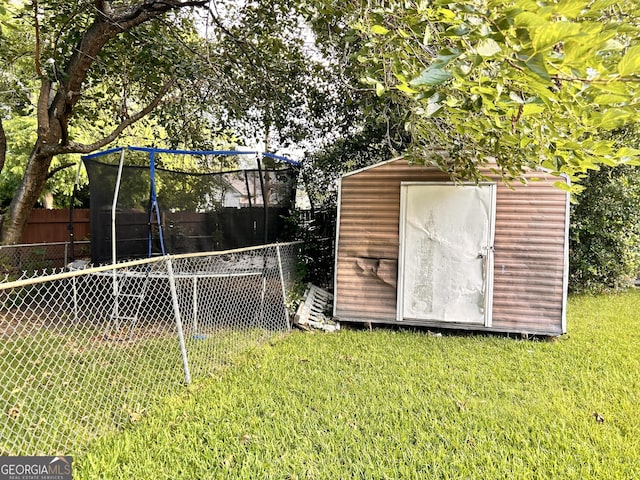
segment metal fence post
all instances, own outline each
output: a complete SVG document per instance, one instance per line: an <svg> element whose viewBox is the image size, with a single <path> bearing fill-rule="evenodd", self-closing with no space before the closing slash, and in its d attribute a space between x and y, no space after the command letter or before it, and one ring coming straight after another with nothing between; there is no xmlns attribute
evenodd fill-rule
<svg viewBox="0 0 640 480"><path fill-rule="evenodd" d="M282 293L283 307L285 322L288 330L291 330L291 326L287 309L286 294L287 293L285 287L283 271L282 265L282 261L280 248L280 244L276 244L276 249L280 280Z"/></svg>
<svg viewBox="0 0 640 480"><path fill-rule="evenodd" d="M178 300L174 274L171 258L167 255L166 260L167 270L171 294L176 325L182 358L185 380L185 382L188 386L191 382L191 376L188 361L188 356L184 336L182 322Z"/></svg>

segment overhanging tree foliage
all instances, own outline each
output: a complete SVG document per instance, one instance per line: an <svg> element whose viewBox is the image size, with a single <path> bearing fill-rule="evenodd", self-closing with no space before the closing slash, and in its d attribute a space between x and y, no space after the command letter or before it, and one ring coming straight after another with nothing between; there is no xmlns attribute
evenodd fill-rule
<svg viewBox="0 0 640 480"><path fill-rule="evenodd" d="M281 0L276 2L192 1L160 1L66 2L62 0L39 0L7 15L14 29L1 31L0 54L10 64L22 67L13 77L24 84L25 109L21 111L13 100L0 95L4 124L13 134L17 122L30 121L38 125L28 130L38 137L30 142L36 146L26 155L23 141L9 145L13 176L22 175L22 182L5 217L2 241L9 244L17 241L30 209L42 191L43 177L57 167L52 158L71 153L83 153L100 148L122 135L132 135L131 126L145 124L133 134L147 138L145 143L216 148L219 139L232 141L238 132L250 143L259 140L277 146L320 136L326 129L336 133L347 121L335 111L341 99L333 93L331 73L317 56L309 53L308 31L296 0ZM201 28L196 32L188 6L207 6L209 25L204 33L203 16L199 20ZM19 55L12 52L19 47L23 50Z"/></svg>
<svg viewBox="0 0 640 480"><path fill-rule="evenodd" d="M180 49L166 49L158 30L189 29L191 24L180 17L180 11L189 7L203 7L208 4L207 0L113 1L102 0L71 2L53 0L36 1L24 6L14 20L14 25L22 26L23 31L34 32L27 38L13 38L13 42L26 41L30 51L32 77L37 80L31 85L23 85L25 90L35 87L34 114L37 120L36 139L30 153L23 178L3 219L1 242L5 244L17 243L30 211L43 189L53 157L61 154L89 152L102 147L113 141L129 126L146 116L158 106L165 95L174 88L181 63L170 61L180 59ZM121 73L121 82L116 81L118 98L122 99L109 132L87 143L81 143L74 136L74 122L85 120L92 115L91 110L113 102L114 88L102 79L117 79L116 70ZM12 38L3 31L2 55L7 56L13 46L7 40ZM140 44L138 49L130 37L124 46L116 43L126 35L134 35ZM7 146L0 141L0 159L4 162ZM153 42L147 43L142 39L159 41L160 51L153 51ZM122 71L122 58L130 58L128 70ZM151 37L145 37L144 26L154 30ZM122 88L132 89L132 95L122 95ZM164 18L171 19L171 26L157 21ZM3 124L4 116L0 116L0 128ZM8 109L15 111L15 106L9 104ZM144 67L156 66L153 70Z"/></svg>
<svg viewBox="0 0 640 480"><path fill-rule="evenodd" d="M320 208L335 208L336 194L336 181L342 174L398 156L407 148L409 137L404 128L406 113L403 106L387 96L379 96L371 89L359 81L366 75L367 64L356 60L362 42L351 26L360 13L352 8L355 4L321 1L305 2L304 17L313 29L317 46L331 74L333 105L331 112L333 124L332 134L318 140L318 149L309 156L302 172L312 204Z"/></svg>
<svg viewBox="0 0 640 480"><path fill-rule="evenodd" d="M220 123L228 126L239 133L249 144L260 140L268 149L270 143L277 144L281 141L302 141L314 127L313 109L326 87L320 80L324 72L321 64L305 48L305 25L299 12L297 0L280 0L275 2L219 2L217 9L220 14L213 22L208 55L219 68L222 74L210 80L215 91L214 100L218 106L217 116Z"/></svg>
<svg viewBox="0 0 640 480"><path fill-rule="evenodd" d="M640 94L640 11L634 3L621 4L615 0L445 0L372 2L323 0L320 4L325 12L341 11L344 24L352 26L349 35L357 50L353 58L363 66L362 82L400 106L405 112L405 126L412 137L410 153L418 161L430 158L456 178L479 178L481 167L495 163L497 172L507 181L519 178L524 167L538 166L576 178L601 164L613 165L637 162L640 151L609 132L638 121L640 114L637 107ZM432 151L447 151L441 158L434 158Z"/></svg>

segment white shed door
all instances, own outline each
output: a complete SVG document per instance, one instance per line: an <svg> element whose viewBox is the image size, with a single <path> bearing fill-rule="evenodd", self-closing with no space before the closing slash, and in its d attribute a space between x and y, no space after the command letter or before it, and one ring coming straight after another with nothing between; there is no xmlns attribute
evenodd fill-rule
<svg viewBox="0 0 640 480"><path fill-rule="evenodd" d="M480 185L420 184L404 183L401 188L400 244L398 299L398 320L449 322L490 326L491 291L493 272L493 234L495 203L495 184Z"/></svg>

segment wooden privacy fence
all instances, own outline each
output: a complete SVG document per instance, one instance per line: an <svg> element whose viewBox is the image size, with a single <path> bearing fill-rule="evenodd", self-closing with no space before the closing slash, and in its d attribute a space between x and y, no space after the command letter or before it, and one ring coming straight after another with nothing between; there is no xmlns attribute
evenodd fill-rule
<svg viewBox="0 0 640 480"><path fill-rule="evenodd" d="M35 209L31 212L20 243L27 244L53 242L65 242L69 241L69 209L57 209L53 210L43 209ZM90 224L89 209L74 209L73 214L74 239L79 240L85 240L89 238L90 230Z"/></svg>
<svg viewBox="0 0 640 480"><path fill-rule="evenodd" d="M90 258L90 246L88 240L90 232L89 209L74 209L73 215L74 241L74 247L71 246L69 232L69 209L52 210L42 209L34 209L31 213L21 239L21 243L16 245L0 245L0 283L10 278L16 278L28 272L41 271L65 267L69 261L81 258L86 259Z"/></svg>

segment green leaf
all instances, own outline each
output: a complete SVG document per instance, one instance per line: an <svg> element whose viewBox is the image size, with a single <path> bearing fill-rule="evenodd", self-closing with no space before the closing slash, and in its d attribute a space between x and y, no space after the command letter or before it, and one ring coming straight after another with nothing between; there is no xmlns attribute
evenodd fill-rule
<svg viewBox="0 0 640 480"><path fill-rule="evenodd" d="M618 165L618 161L607 156L601 156L598 158L598 162L600 162L605 165L612 167L614 167Z"/></svg>
<svg viewBox="0 0 640 480"><path fill-rule="evenodd" d="M579 24L568 22L556 22L543 25L531 30L533 46L537 52L544 50L553 46L559 42L567 40L580 34L582 32Z"/></svg>
<svg viewBox="0 0 640 480"><path fill-rule="evenodd" d="M437 8L436 13L445 21L450 21L455 20L456 16L456 13L449 9L445 8Z"/></svg>
<svg viewBox="0 0 640 480"><path fill-rule="evenodd" d="M594 83L592 86L593 88L601 91L625 96L630 95L628 86L623 82L610 82L608 83Z"/></svg>
<svg viewBox="0 0 640 480"><path fill-rule="evenodd" d="M395 88L401 91L410 94L420 93L418 91L413 89L406 83L401 83L395 86Z"/></svg>
<svg viewBox="0 0 640 480"><path fill-rule="evenodd" d="M525 11L531 11L538 10L540 7L536 1L534 0L516 0L515 5L517 7Z"/></svg>
<svg viewBox="0 0 640 480"><path fill-rule="evenodd" d="M525 104L523 108L523 116L533 115L534 114L540 113L546 110L546 108L542 105L528 103L530 104Z"/></svg>
<svg viewBox="0 0 640 480"><path fill-rule="evenodd" d="M360 79L361 82L368 85L375 85L379 83L379 81L371 77L367 76Z"/></svg>
<svg viewBox="0 0 640 480"><path fill-rule="evenodd" d="M430 66L424 70L421 74L410 82L409 82L411 86L435 85L439 85L445 82L454 76L449 72L437 67Z"/></svg>
<svg viewBox="0 0 640 480"><path fill-rule="evenodd" d="M431 42L432 35L430 26L427 25L425 28L423 39L423 45L429 45Z"/></svg>
<svg viewBox="0 0 640 480"><path fill-rule="evenodd" d="M631 119L632 113L628 110L621 108L609 108L602 116L599 126L604 129L609 130L623 126L626 123Z"/></svg>
<svg viewBox="0 0 640 480"><path fill-rule="evenodd" d="M453 67L453 72L457 78L462 79L463 79L467 76L468 76L471 71L472 70L470 65L466 63L462 63L464 64L460 64Z"/></svg>
<svg viewBox="0 0 640 480"><path fill-rule="evenodd" d="M491 99L495 98L497 95L497 91L496 89L492 87L478 86L472 86L469 91L473 94L476 94L486 96Z"/></svg>
<svg viewBox="0 0 640 480"><path fill-rule="evenodd" d="M602 14L602 12L612 6L616 6L619 4L619 0L596 0L590 7L588 12L585 13L585 16L592 17L600 17Z"/></svg>
<svg viewBox="0 0 640 480"><path fill-rule="evenodd" d="M445 30L442 35L446 37L462 37L466 35L471 31L470 27L466 24L462 23L463 24L455 25L450 27Z"/></svg>
<svg viewBox="0 0 640 480"><path fill-rule="evenodd" d="M490 38L487 38L480 40L476 46L476 52L481 56L487 58L492 57L501 52L501 48L499 44L494 40Z"/></svg>
<svg viewBox="0 0 640 480"><path fill-rule="evenodd" d="M531 12L525 11L515 16L514 22L515 26L520 27L533 27L545 25L549 23L546 19L536 14Z"/></svg>
<svg viewBox="0 0 640 480"><path fill-rule="evenodd" d="M565 181L558 181L554 182L554 187L558 188L558 189L572 193L573 190L570 184L569 184Z"/></svg>
<svg viewBox="0 0 640 480"><path fill-rule="evenodd" d="M564 42L563 51L564 49L564 58L562 64L566 66L575 66L578 68L584 68L586 62L593 57L596 47L589 41L585 41L581 39L575 39Z"/></svg>
<svg viewBox="0 0 640 480"><path fill-rule="evenodd" d="M427 106L426 112L426 116L428 117L432 117L443 108L443 105L438 103L429 103Z"/></svg>
<svg viewBox="0 0 640 480"><path fill-rule="evenodd" d="M526 147L533 142L533 139L529 137L524 136L520 138L520 148L524 148Z"/></svg>
<svg viewBox="0 0 640 480"><path fill-rule="evenodd" d="M511 91L513 92L509 92L509 98L514 102L518 104L522 104L526 103L524 101L518 93Z"/></svg>
<svg viewBox="0 0 640 480"><path fill-rule="evenodd" d="M640 149L633 148L627 147L622 147L617 151L615 155L617 158L632 157L636 157L640 156Z"/></svg>
<svg viewBox="0 0 640 480"><path fill-rule="evenodd" d="M640 45L636 45L629 48L623 57L618 64L618 73L622 76L628 76L634 74L640 74Z"/></svg>
<svg viewBox="0 0 640 480"><path fill-rule="evenodd" d="M545 80L550 80L550 76L547 71L544 57L540 52L534 55L524 59L524 65L532 72L541 78Z"/></svg>
<svg viewBox="0 0 640 480"><path fill-rule="evenodd" d="M558 3L555 8L556 13L566 18L572 19L578 17L586 9L588 2L584 0L563 0Z"/></svg>
<svg viewBox="0 0 640 480"><path fill-rule="evenodd" d="M608 94L603 94L596 97L593 102L599 105L609 105L616 104L625 103L629 102L630 98L626 96L607 93Z"/></svg>
<svg viewBox="0 0 640 480"><path fill-rule="evenodd" d="M444 48L438 52L437 56L430 66L436 68L442 68L449 64L450 61L460 56L460 51L456 49Z"/></svg>
<svg viewBox="0 0 640 480"><path fill-rule="evenodd" d="M597 142L589 142L593 145L583 145L584 150L590 150L592 154L599 156L604 156L609 155L612 151L612 142L608 141L601 141Z"/></svg>
<svg viewBox="0 0 640 480"><path fill-rule="evenodd" d="M625 47L623 43L616 39L609 39L601 49L603 51L621 51L625 49Z"/></svg>
<svg viewBox="0 0 640 480"><path fill-rule="evenodd" d="M373 25L371 28L371 32L377 35L386 35L389 31L387 28L381 25Z"/></svg>
<svg viewBox="0 0 640 480"><path fill-rule="evenodd" d="M376 94L379 98L380 97L384 94L385 90L384 86L380 83L378 81L375 86Z"/></svg>

